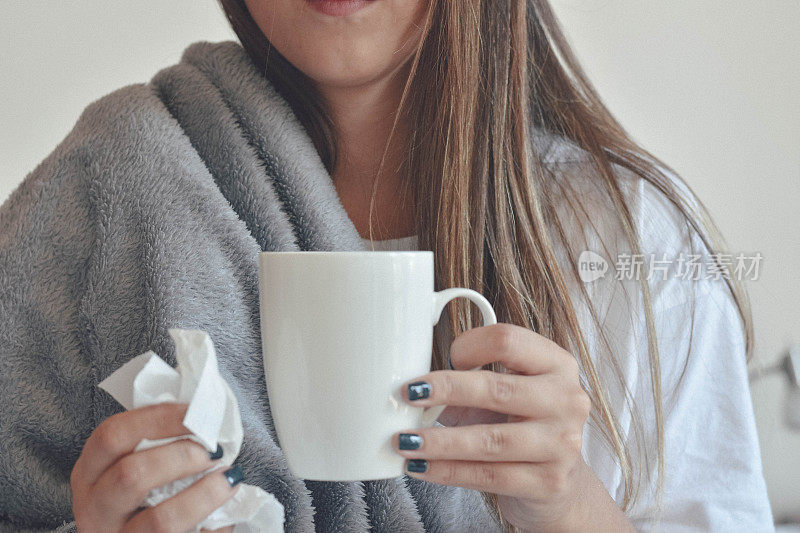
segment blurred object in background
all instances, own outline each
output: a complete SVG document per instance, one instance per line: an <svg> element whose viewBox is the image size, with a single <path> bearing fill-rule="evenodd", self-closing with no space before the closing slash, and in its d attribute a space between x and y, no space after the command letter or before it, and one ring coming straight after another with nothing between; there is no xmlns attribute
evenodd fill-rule
<svg viewBox="0 0 800 533"><path fill-rule="evenodd" d="M787 424L795 430L800 431L800 344L796 344L791 347L788 354L784 359L784 369L789 379L789 387L786 404L786 416Z"/></svg>
<svg viewBox="0 0 800 533"><path fill-rule="evenodd" d="M751 383L756 382L765 377L775 374L783 374L786 378L786 391L784 404L785 422L788 427L795 431L800 431L800 344L793 344L777 364L766 368L758 368L750 373L750 379Z"/></svg>

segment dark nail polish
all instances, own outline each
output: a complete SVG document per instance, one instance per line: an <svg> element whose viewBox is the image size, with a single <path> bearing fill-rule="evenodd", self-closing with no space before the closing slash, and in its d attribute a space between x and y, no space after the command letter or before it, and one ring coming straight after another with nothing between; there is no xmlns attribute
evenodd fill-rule
<svg viewBox="0 0 800 533"><path fill-rule="evenodd" d="M398 440L398 446L400 450L415 450L420 448L422 444L422 439L419 435L415 434L407 433L400 433Z"/></svg>
<svg viewBox="0 0 800 533"><path fill-rule="evenodd" d="M430 394L431 388L430 384L424 381L419 381L408 384L408 396L409 400L415 400L428 398Z"/></svg>
<svg viewBox="0 0 800 533"><path fill-rule="evenodd" d="M409 472L422 473L427 470L427 461L423 459L412 459L407 461L407 469Z"/></svg>
<svg viewBox="0 0 800 533"><path fill-rule="evenodd" d="M223 455L223 450L220 444L218 444L216 451L212 452L209 452L210 457L213 461L214 460L220 459Z"/></svg>
<svg viewBox="0 0 800 533"><path fill-rule="evenodd" d="M233 466L233 467L225 471L224 475L226 479L232 487L235 486L244 479L243 472L239 466Z"/></svg>

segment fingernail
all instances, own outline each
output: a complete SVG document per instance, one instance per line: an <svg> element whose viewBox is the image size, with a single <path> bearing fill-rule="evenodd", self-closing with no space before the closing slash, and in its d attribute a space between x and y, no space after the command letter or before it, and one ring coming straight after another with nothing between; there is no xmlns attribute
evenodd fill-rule
<svg viewBox="0 0 800 533"><path fill-rule="evenodd" d="M418 434L406 433L399 433L398 446L400 450L415 450L421 447L422 443L422 438Z"/></svg>
<svg viewBox="0 0 800 533"><path fill-rule="evenodd" d="M422 473L427 470L427 461L423 459L412 459L407 461L407 469L409 472Z"/></svg>
<svg viewBox="0 0 800 533"><path fill-rule="evenodd" d="M215 460L220 459L223 455L223 450L220 444L218 444L216 451L212 452L209 452L210 458L211 460Z"/></svg>
<svg viewBox="0 0 800 533"><path fill-rule="evenodd" d="M409 400L415 400L428 398L430 394L431 388L430 384L424 381L419 381L408 384L408 396Z"/></svg>
<svg viewBox="0 0 800 533"><path fill-rule="evenodd" d="M451 370L455 370L452 364L452 361L450 355L448 358L448 363L449 367Z"/></svg>
<svg viewBox="0 0 800 533"><path fill-rule="evenodd" d="M224 475L226 479L233 488L235 486L244 479L243 472L239 466L233 466L233 467L225 471Z"/></svg>

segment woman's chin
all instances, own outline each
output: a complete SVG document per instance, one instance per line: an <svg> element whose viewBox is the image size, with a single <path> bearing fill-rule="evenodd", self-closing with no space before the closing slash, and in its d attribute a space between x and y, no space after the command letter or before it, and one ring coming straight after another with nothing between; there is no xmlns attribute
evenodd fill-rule
<svg viewBox="0 0 800 533"><path fill-rule="evenodd" d="M366 56L363 61L352 61L351 58L329 57L327 62L305 65L303 61L293 63L321 89L344 90L350 89L354 90L372 86L384 80L388 80L402 68L403 64L399 64L384 62L377 64L372 64Z"/></svg>
<svg viewBox="0 0 800 533"><path fill-rule="evenodd" d="M292 64L319 85L340 88L357 88L385 78L412 57L422 34L423 19L427 2L423 0L245 0L251 15L272 45Z"/></svg>
<svg viewBox="0 0 800 533"><path fill-rule="evenodd" d="M341 18L354 16L369 6L375 4L378 0L305 0L308 6L319 14L330 17L341 17Z"/></svg>

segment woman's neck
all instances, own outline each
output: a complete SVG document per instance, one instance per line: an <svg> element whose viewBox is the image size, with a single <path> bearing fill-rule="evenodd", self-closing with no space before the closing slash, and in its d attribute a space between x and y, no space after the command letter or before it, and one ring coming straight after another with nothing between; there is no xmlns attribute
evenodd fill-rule
<svg viewBox="0 0 800 533"><path fill-rule="evenodd" d="M370 237L369 218L373 187L376 183L373 211L372 239L387 239L408 236L415 232L414 212L411 198L405 199L403 177L400 170L403 153L403 146L408 130L405 121L399 121L393 134L392 129L403 88L406 72L398 72L383 79L356 87L319 87L329 106L337 134L337 162L332 174L332 179L345 209L362 237ZM391 134L391 145L386 149Z"/></svg>

